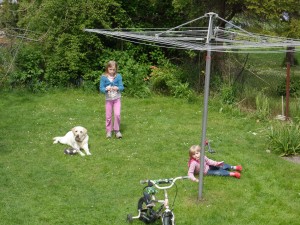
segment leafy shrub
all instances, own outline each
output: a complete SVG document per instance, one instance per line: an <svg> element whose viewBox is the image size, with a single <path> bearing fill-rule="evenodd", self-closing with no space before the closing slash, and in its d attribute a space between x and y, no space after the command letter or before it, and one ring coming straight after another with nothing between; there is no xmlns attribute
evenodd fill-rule
<svg viewBox="0 0 300 225"><path fill-rule="evenodd" d="M16 58L16 65L17 69L11 73L9 79L11 86L23 86L28 88L33 91L43 90L46 86L44 80L44 62L41 49L37 46L31 45L25 45L21 48L20 48Z"/></svg>
<svg viewBox="0 0 300 225"><path fill-rule="evenodd" d="M171 95L171 90L173 85L178 83L176 80L175 75L174 75L176 72L166 67L161 67L163 68L155 68L153 69L151 74L150 75L150 79L151 89L155 92L164 94L169 95Z"/></svg>
<svg viewBox="0 0 300 225"><path fill-rule="evenodd" d="M235 90L234 86L226 84L224 84L221 88L220 92L221 94L221 99L223 103L231 105L232 104L235 102Z"/></svg>
<svg viewBox="0 0 300 225"><path fill-rule="evenodd" d="M188 83L179 83L179 84L174 86L173 89L173 96L177 98L183 98L189 95L190 91Z"/></svg>
<svg viewBox="0 0 300 225"><path fill-rule="evenodd" d="M295 120L295 122L300 124L300 98L296 98L295 101L296 102L292 105L290 105L291 107L290 106L290 111L292 115L293 119L294 122Z"/></svg>
<svg viewBox="0 0 300 225"><path fill-rule="evenodd" d="M85 90L98 90L99 92L100 77L102 73L101 71L92 71L90 72L85 74L83 77L84 80L82 85Z"/></svg>
<svg viewBox="0 0 300 225"><path fill-rule="evenodd" d="M177 98L185 98L189 100L189 101L193 101L195 94L190 88L188 83L184 82L185 83L181 82L180 77L182 77L182 71L178 68L169 64L165 65L167 66L156 68L158 67L154 67L152 70L152 74L151 72L150 77L151 90L157 93L168 95L170 95Z"/></svg>
<svg viewBox="0 0 300 225"><path fill-rule="evenodd" d="M295 155L300 153L300 128L299 123L295 124L296 123L278 123L271 127L269 135L269 146L270 150L274 151L274 152L283 156Z"/></svg>
<svg viewBox="0 0 300 225"><path fill-rule="evenodd" d="M144 97L149 97L151 93L149 87L148 88L148 83L146 78L149 70L149 66L147 65L138 64L135 60L131 59L130 59L126 61L126 63L122 65L124 66L122 70L122 72L124 80L124 86L126 87L125 94L130 96L137 97L146 98Z"/></svg>
<svg viewBox="0 0 300 225"><path fill-rule="evenodd" d="M70 86L80 86L84 75L89 69L90 65L86 57L86 54L82 52L83 46L84 44L80 36L73 35L65 33L57 37L57 42L53 49L48 53L47 60L46 74L45 76L51 86L61 86L65 87Z"/></svg>
<svg viewBox="0 0 300 225"><path fill-rule="evenodd" d="M291 96L295 97L300 96L300 87L299 85L300 81L300 77L296 76L291 76L290 83L290 88L289 92ZM280 96L285 96L286 94L286 79L282 79L277 87L277 94Z"/></svg>
<svg viewBox="0 0 300 225"><path fill-rule="evenodd" d="M1 89L5 87L10 87L8 80L8 71L9 73L12 69L13 71L13 67L11 66L12 56L10 53L9 49L5 48L1 47L3 48L0 48L0 87Z"/></svg>

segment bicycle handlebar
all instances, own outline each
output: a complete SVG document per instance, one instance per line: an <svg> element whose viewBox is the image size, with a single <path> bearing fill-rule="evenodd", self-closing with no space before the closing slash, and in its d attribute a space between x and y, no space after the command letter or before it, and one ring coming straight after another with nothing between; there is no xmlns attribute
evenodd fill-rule
<svg viewBox="0 0 300 225"><path fill-rule="evenodd" d="M179 176L179 177L163 179L153 180L142 180L141 179L140 184L144 184L147 183L149 187L151 183L152 184L155 185L156 188L161 189L168 189L172 187L175 183L178 180L185 179L189 179L189 177L187 176ZM159 184L171 184L167 186L159 186Z"/></svg>

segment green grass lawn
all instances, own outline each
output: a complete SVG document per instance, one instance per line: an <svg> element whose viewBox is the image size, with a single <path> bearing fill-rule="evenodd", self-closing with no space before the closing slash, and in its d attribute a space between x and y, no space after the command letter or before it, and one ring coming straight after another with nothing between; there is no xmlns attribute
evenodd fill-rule
<svg viewBox="0 0 300 225"><path fill-rule="evenodd" d="M104 96L97 93L89 93L78 90L67 90L41 94L32 94L25 92L0 93L0 125L1 129L0 144L0 224L7 225L52 225L60 224L67 225L126 224L127 213L137 215L137 202L142 194L143 185L138 184L141 179L155 179L179 176L187 173L188 150L191 145L199 143L201 138L202 100L190 105L183 100L165 97L155 97L147 99L138 99L123 97L122 102L122 129L123 139L119 140L115 139L107 140L105 136L105 123ZM206 153L208 157L217 160L223 160L231 164L242 164L244 168L241 179L226 177L204 177L203 199L198 202L198 184L187 180L179 181L177 197L174 210L177 224L248 224L275 224L299 224L300 200L300 165L289 162L271 153L267 153L267 135L269 123L259 123L249 117L236 113L221 113L213 99L209 104L207 136L217 154ZM61 136L77 124L87 128L90 138L90 148L92 156L70 156L62 154L65 146L52 144L53 136ZM170 201L172 202L175 192L175 188L170 191ZM143 224L137 220L132 224Z"/></svg>

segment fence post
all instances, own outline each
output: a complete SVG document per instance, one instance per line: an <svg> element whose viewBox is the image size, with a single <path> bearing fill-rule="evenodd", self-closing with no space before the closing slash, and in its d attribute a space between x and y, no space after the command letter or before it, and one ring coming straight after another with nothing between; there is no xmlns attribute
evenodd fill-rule
<svg viewBox="0 0 300 225"><path fill-rule="evenodd" d="M286 54L286 79L285 102L285 120L288 120L289 116L290 98L290 88L291 72L290 74L291 69L292 53L293 52L288 51ZM292 49L288 47L288 50L292 50Z"/></svg>

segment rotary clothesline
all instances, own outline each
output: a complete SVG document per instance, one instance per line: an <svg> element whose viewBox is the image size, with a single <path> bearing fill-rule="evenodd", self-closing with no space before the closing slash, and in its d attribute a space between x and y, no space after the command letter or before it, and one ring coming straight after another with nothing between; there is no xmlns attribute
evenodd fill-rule
<svg viewBox="0 0 300 225"><path fill-rule="evenodd" d="M201 33L205 33L202 31L189 30L184 32L183 31L177 32L168 32L169 35L174 34L173 36L165 36L155 37L156 32L152 32L142 33L144 32L113 31L94 29L85 29L85 31L97 33L123 40L129 41L134 43L158 46L159 47L183 49L190 50L207 51L207 50L219 52L254 53L283 52L287 52L292 50L287 50L287 47L299 47L300 45L300 41L286 39L279 42L274 37L270 37L264 36L260 38L263 41L257 42L247 40L242 40L243 36L234 32L229 33L221 29L214 30L218 33L223 32L224 34L217 35L214 39L213 36L209 44L204 43L205 39ZM230 37L235 35L240 37L240 39L226 39L226 37ZM263 48L268 49L264 51L257 50ZM295 48L293 51L299 51L299 48ZM183 34L186 36L178 36L178 34ZM256 35L255 39L259 38L257 36ZM249 37L244 36L245 39ZM198 36L194 35L198 33Z"/></svg>
<svg viewBox="0 0 300 225"><path fill-rule="evenodd" d="M96 33L140 44L153 45L160 47L193 50L202 51L233 52L241 53L256 52L260 53L296 51L299 51L300 43L300 39L291 39L283 37L270 36L250 33L213 13L208 13L203 16L173 28L169 29L148 29L131 28L110 29L112 30L104 29L86 29L84 31ZM218 19L224 21L229 28L215 27L188 27L184 26L207 17L213 18L214 20ZM294 49L290 51L289 47L294 47ZM261 51L262 47L266 50Z"/></svg>

